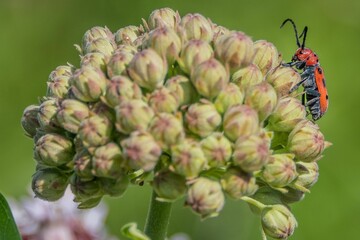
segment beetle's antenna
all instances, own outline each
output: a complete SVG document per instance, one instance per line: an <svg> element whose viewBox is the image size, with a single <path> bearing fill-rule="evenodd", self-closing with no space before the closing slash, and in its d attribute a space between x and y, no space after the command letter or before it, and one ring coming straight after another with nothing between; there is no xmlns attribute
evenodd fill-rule
<svg viewBox="0 0 360 240"><path fill-rule="evenodd" d="M308 28L306 25L303 31L299 37L300 39L303 35L303 41L301 47L303 50L305 46L305 43L307 34Z"/></svg>
<svg viewBox="0 0 360 240"><path fill-rule="evenodd" d="M287 22L291 22L291 23L293 26L295 33L296 39L296 43L299 48L300 48L300 43L298 34L296 26L293 20L289 18L285 20L280 27L281 29ZM306 29L307 31L307 26ZM305 34L306 36L306 31ZM304 46L304 41L303 44ZM304 30L305 32L305 29Z"/></svg>

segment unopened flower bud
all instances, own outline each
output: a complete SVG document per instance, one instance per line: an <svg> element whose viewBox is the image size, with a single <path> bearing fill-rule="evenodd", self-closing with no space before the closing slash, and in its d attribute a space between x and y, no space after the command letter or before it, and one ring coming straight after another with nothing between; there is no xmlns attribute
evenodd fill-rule
<svg viewBox="0 0 360 240"><path fill-rule="evenodd" d="M249 37L242 32L231 32L222 36L215 42L215 51L216 55L221 61L225 66L229 67L231 73L235 72L241 68L248 66L253 60L254 50L253 43L250 37Z"/></svg>
<svg viewBox="0 0 360 240"><path fill-rule="evenodd" d="M221 116L216 110L216 109L212 103L204 101L190 105L186 113L185 117L187 125L190 131L202 137L205 137L209 135L217 129L221 123Z"/></svg>
<svg viewBox="0 0 360 240"><path fill-rule="evenodd" d="M180 17L179 13L169 8L160 8L162 9L157 9L152 12L149 17L148 21L148 25L150 29L154 29L158 27L166 26L169 27L174 28L178 25L180 21Z"/></svg>
<svg viewBox="0 0 360 240"><path fill-rule="evenodd" d="M300 75L297 71L292 68L288 67L279 66L271 70L265 77L266 81L273 85L273 86L278 94L279 98L280 97L288 95L293 86L297 83L301 81L301 79ZM297 94L295 90L291 95Z"/></svg>
<svg viewBox="0 0 360 240"><path fill-rule="evenodd" d="M101 27L98 26L94 27L85 32L85 33L82 40L82 46L85 47L88 43L93 41L99 38L102 38L107 39L111 41L115 38L114 37L111 31L106 27Z"/></svg>
<svg viewBox="0 0 360 240"><path fill-rule="evenodd" d="M67 186L69 182L69 176L55 168L44 168L46 169L39 170L33 175L32 184L32 189L35 194L35 196L43 200L50 201L55 201L61 198L64 194Z"/></svg>
<svg viewBox="0 0 360 240"><path fill-rule="evenodd" d="M222 114L226 112L228 108L234 105L238 104L242 104L244 99L244 95L240 90L238 86L233 83L228 83L219 93L215 100L214 104L218 112Z"/></svg>
<svg viewBox="0 0 360 240"><path fill-rule="evenodd" d="M274 88L268 83L264 81L260 83L252 86L247 90L244 102L258 112L259 119L261 122L265 120L274 110L277 105L278 99L277 94Z"/></svg>
<svg viewBox="0 0 360 240"><path fill-rule="evenodd" d="M68 92L69 86L69 78L71 77L65 76L60 76L55 78L51 81L47 82L47 91L46 96L50 97L59 98L65 98Z"/></svg>
<svg viewBox="0 0 360 240"><path fill-rule="evenodd" d="M73 66L67 65L61 65L63 66L58 66L56 69L51 72L49 76L48 81L51 82L57 78L58 77L65 77L70 78L73 72L74 71Z"/></svg>
<svg viewBox="0 0 360 240"><path fill-rule="evenodd" d="M276 205L271 205L264 208L261 213L261 221L263 230L267 236L277 239L286 239L292 235L294 231L297 226L297 222L294 216L291 212L287 207L283 205L278 204Z"/></svg>
<svg viewBox="0 0 360 240"><path fill-rule="evenodd" d="M91 52L82 57L81 58L80 66L92 66L90 67L101 69L105 74L107 69L106 66L107 60L104 54L103 54L99 52Z"/></svg>
<svg viewBox="0 0 360 240"><path fill-rule="evenodd" d="M59 108L59 105L57 99L51 98L42 102L40 105L37 117L40 127L44 129L46 131L52 131L57 129L58 123L56 119L56 114Z"/></svg>
<svg viewBox="0 0 360 240"><path fill-rule="evenodd" d="M123 44L119 45L114 54L118 52L124 52L134 55L137 53L138 53L138 49L134 46L130 45L126 45Z"/></svg>
<svg viewBox="0 0 360 240"><path fill-rule="evenodd" d="M186 105L194 102L198 100L199 96L196 90L192 84L189 79L184 76L180 75L176 75L166 81L165 87L169 89L172 94L176 97L179 104L180 105Z"/></svg>
<svg viewBox="0 0 360 240"><path fill-rule="evenodd" d="M37 117L38 115L39 110L39 106L33 105L29 105L31 106L26 107L24 111L21 119L21 123L26 135L32 138L35 136L37 130L36 129L40 127L39 122Z"/></svg>
<svg viewBox="0 0 360 240"><path fill-rule="evenodd" d="M163 60L156 51L150 48L142 51L136 54L130 63L127 70L130 77L133 80L140 86L145 88L151 91L158 87L162 86L167 72L167 64L164 58Z"/></svg>
<svg viewBox="0 0 360 240"><path fill-rule="evenodd" d="M221 90L225 87L229 80L227 71L221 63L214 58L212 58L203 62L197 66L191 74L191 80L197 90L199 94L209 99L212 99L218 95Z"/></svg>
<svg viewBox="0 0 360 240"><path fill-rule="evenodd" d="M112 41L109 40L105 38L98 38L94 40L87 43L84 48L83 51L84 54L98 52L102 54L106 57L110 57L116 48L116 44Z"/></svg>
<svg viewBox="0 0 360 240"><path fill-rule="evenodd" d="M290 132L296 125L298 123L306 117L306 113L305 106L301 102L301 101L295 98L291 97L285 97L280 99L277 106L274 111L269 118L269 123L272 130L277 131L286 132Z"/></svg>
<svg viewBox="0 0 360 240"><path fill-rule="evenodd" d="M165 169L160 171L155 174L152 184L153 188L157 195L157 199L161 201L166 201L171 202L176 200L184 195L187 188L186 183L186 181L184 177L171 171Z"/></svg>
<svg viewBox="0 0 360 240"><path fill-rule="evenodd" d="M60 125L66 130L72 133L77 133L80 125L83 120L89 116L89 109L87 105L77 100L71 99L65 99L65 100L61 102L60 107L57 113L57 120Z"/></svg>
<svg viewBox="0 0 360 240"><path fill-rule="evenodd" d="M81 151L76 153L73 159L74 165L74 171L76 174L77 175L83 179L88 180L92 180L94 177L92 173L92 156L87 150L83 148Z"/></svg>
<svg viewBox="0 0 360 240"><path fill-rule="evenodd" d="M139 99L131 99L129 100L124 100L115 108L116 112L116 126L117 130L123 133L128 134L136 130L146 130L148 126L154 115L154 112L151 107L149 107L147 103Z"/></svg>
<svg viewBox="0 0 360 240"><path fill-rule="evenodd" d="M311 162L307 163L298 161L300 162L296 162L296 171L298 172L298 176L293 183L293 185L298 186L305 187L303 188L309 189L317 182L319 174L319 168L317 163L315 162Z"/></svg>
<svg viewBox="0 0 360 240"><path fill-rule="evenodd" d="M36 143L34 150L34 157L38 163L43 164L49 166L59 166L65 164L69 162L73 159L74 153L73 145L72 141L62 136L57 134L50 133L41 137Z"/></svg>
<svg viewBox="0 0 360 240"><path fill-rule="evenodd" d="M190 73L200 64L205 61L208 60L213 57L214 53L212 48L210 45L207 41L199 40L189 40L184 46L181 52L179 61L178 61L180 66L183 71L189 74Z"/></svg>
<svg viewBox="0 0 360 240"><path fill-rule="evenodd" d="M263 80L263 75L257 65L253 64L251 64L246 67L242 68L234 73L231 78L231 81L237 85L240 89L242 92L246 92L247 89L251 86L261 83Z"/></svg>
<svg viewBox="0 0 360 240"><path fill-rule="evenodd" d="M115 39L115 40L118 45L123 44L130 44L136 40L136 39L141 33L142 32L140 28L136 26L131 25L118 29L114 35Z"/></svg>
<svg viewBox="0 0 360 240"><path fill-rule="evenodd" d="M211 21L205 18L205 17L198 13L192 14L189 13L182 17L180 24L184 31L184 36L185 40L198 39L208 42L210 42L213 38L214 33L213 33Z"/></svg>
<svg viewBox="0 0 360 240"><path fill-rule="evenodd" d="M225 35L230 33L230 30L223 26L219 25L213 24L213 33L214 31L213 41L215 44L216 46L216 43L221 36Z"/></svg>
<svg viewBox="0 0 360 240"><path fill-rule="evenodd" d="M264 40L259 40L254 43L254 51L255 53L253 63L257 65L261 70L264 75L270 70L279 65L278 55L279 55L277 50L275 46L271 43Z"/></svg>
<svg viewBox="0 0 360 240"><path fill-rule="evenodd" d="M264 181L273 187L279 188L284 187L291 183L297 176L296 167L294 160L294 154L274 154L269 157L269 161L264 167L262 173L262 177Z"/></svg>
<svg viewBox="0 0 360 240"><path fill-rule="evenodd" d="M160 87L152 92L150 95L148 100L149 104L155 112L159 113L161 112L172 113L176 112L179 106L179 102L175 95L171 93L171 92L168 88L164 87Z"/></svg>
<svg viewBox="0 0 360 240"><path fill-rule="evenodd" d="M81 140L83 145L87 148L96 147L103 145L109 142L112 133L113 127L112 123L107 118L96 115L94 115L82 121L78 130L78 135Z"/></svg>
<svg viewBox="0 0 360 240"><path fill-rule="evenodd" d="M286 191L288 192L283 192L281 195L281 201L286 204L291 204L303 200L305 196L305 192L295 189L294 189L290 187L286 187Z"/></svg>
<svg viewBox="0 0 360 240"><path fill-rule="evenodd" d="M246 105L237 104L232 106L228 108L224 115L223 126L224 131L226 136L232 141L236 141L240 137L244 137L249 136L259 131L259 120L258 115L256 111L250 107Z"/></svg>
<svg viewBox="0 0 360 240"><path fill-rule="evenodd" d="M231 143L222 133L218 132L215 132L205 138L200 142L201 146L202 149L210 167L221 167L226 166L226 165L230 158L232 154L232 148Z"/></svg>
<svg viewBox="0 0 360 240"><path fill-rule="evenodd" d="M93 102L98 100L105 92L107 80L103 72L99 69L94 68L89 66L87 66L80 69L76 70L71 80L72 89L72 93L80 100L86 102Z"/></svg>
<svg viewBox="0 0 360 240"><path fill-rule="evenodd" d="M224 194L223 194L220 183L216 181L207 178L201 177L196 179L194 183L189 187L187 194L186 201L186 205L191 207L193 211L199 214L202 218L213 217L217 216L224 206L225 200Z"/></svg>
<svg viewBox="0 0 360 240"><path fill-rule="evenodd" d="M244 172L241 168L237 167L230 167L222 177L221 180L221 184L224 191L231 197L235 199L240 199L244 196L250 196L254 194L258 189L258 185L256 183L256 179L252 174Z"/></svg>
<svg viewBox="0 0 360 240"><path fill-rule="evenodd" d="M126 68L129 64L133 58L135 56L131 53L126 51L116 51L111 57L108 63L107 64L107 72L109 77L111 78L115 76L121 75L125 72Z"/></svg>
<svg viewBox="0 0 360 240"><path fill-rule="evenodd" d="M70 182L71 190L75 197L74 201L82 203L90 199L100 198L103 194L101 190L100 184L98 180L97 179L89 180L84 179L80 177L75 174L73 174L70 178Z"/></svg>
<svg viewBox="0 0 360 240"><path fill-rule="evenodd" d="M114 123L116 118L115 114L115 110L107 105L100 101L91 106L91 111L90 116L95 115L97 115L101 117L109 120L110 122Z"/></svg>
<svg viewBox="0 0 360 240"><path fill-rule="evenodd" d="M162 151L160 147L155 140L149 133L143 132L133 132L130 137L122 141L121 144L123 150L123 154L127 161L130 167L136 170L141 169L147 172L154 169L158 161Z"/></svg>
<svg viewBox="0 0 360 240"><path fill-rule="evenodd" d="M129 180L126 174L124 172L115 179L107 178L99 178L101 188L104 193L105 194L106 194L113 197L118 197L122 196L125 192L129 184Z"/></svg>

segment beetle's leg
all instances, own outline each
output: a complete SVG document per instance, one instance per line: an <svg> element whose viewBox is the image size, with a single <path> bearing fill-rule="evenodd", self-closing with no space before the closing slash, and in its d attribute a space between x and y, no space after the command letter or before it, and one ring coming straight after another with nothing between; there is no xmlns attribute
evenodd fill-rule
<svg viewBox="0 0 360 240"><path fill-rule="evenodd" d="M320 93L316 90L311 89L307 89L306 92L308 95L311 95L316 97L320 97Z"/></svg>
<svg viewBox="0 0 360 240"><path fill-rule="evenodd" d="M305 82L308 78L306 77L304 78L294 86L290 89L289 93L291 93L299 88L299 86Z"/></svg>
<svg viewBox="0 0 360 240"><path fill-rule="evenodd" d="M309 101L307 101L305 106L309 106L313 104L319 100L319 97L316 97L314 98ZM316 108L315 106L314 108Z"/></svg>

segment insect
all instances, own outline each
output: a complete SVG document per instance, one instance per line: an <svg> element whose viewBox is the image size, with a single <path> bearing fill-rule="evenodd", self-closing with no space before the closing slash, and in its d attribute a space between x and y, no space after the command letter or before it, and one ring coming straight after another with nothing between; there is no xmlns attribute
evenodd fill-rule
<svg viewBox="0 0 360 240"><path fill-rule="evenodd" d="M298 48L292 58L291 62L283 64L285 66L294 67L299 70L303 70L301 74L301 81L291 88L289 93L290 93L298 89L301 84L304 88L305 94L302 95L302 102L304 106L308 107L309 111L312 116L312 119L315 121L319 119L324 115L327 110L328 106L328 97L324 74L324 72L319 63L319 59L315 52L308 48L305 48L305 44L308 28L306 25L299 37L296 26L292 19L287 19L282 23L281 28L288 22L292 23L295 33L296 39L296 43ZM302 37L302 43L300 46L300 39ZM304 102L306 97L306 103Z"/></svg>

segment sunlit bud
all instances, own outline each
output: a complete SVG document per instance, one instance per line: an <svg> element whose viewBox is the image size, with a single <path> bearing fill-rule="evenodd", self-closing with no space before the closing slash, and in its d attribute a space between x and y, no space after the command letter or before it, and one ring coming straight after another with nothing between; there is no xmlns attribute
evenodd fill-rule
<svg viewBox="0 0 360 240"><path fill-rule="evenodd" d="M60 76L55 78L51 81L47 82L47 91L46 96L50 97L61 98L65 98L68 92L69 86L69 77L67 76Z"/></svg>
<svg viewBox="0 0 360 240"><path fill-rule="evenodd" d="M278 99L277 94L274 88L268 83L264 81L256 85L251 86L246 92L245 100L244 102L258 112L259 119L260 121L264 121L274 110L277 105Z"/></svg>
<svg viewBox="0 0 360 240"><path fill-rule="evenodd" d="M229 67L231 73L235 72L241 68L248 66L253 60L254 50L253 43L250 37L249 37L242 32L230 32L230 33L223 35L216 40L215 45L215 53L218 59L228 67Z"/></svg>
<svg viewBox="0 0 360 240"><path fill-rule="evenodd" d="M80 67L81 66L90 66L92 67L101 69L105 74L107 69L106 65L107 61L107 60L104 54L103 54L99 52L90 52L92 53L87 53L85 56L81 57Z"/></svg>
<svg viewBox="0 0 360 240"><path fill-rule="evenodd" d="M39 106L33 105L29 105L31 106L26 107L23 113L21 120L21 124L27 136L32 138L34 137L36 133L36 129L40 127L39 122L37 117L38 115L39 110Z"/></svg>
<svg viewBox="0 0 360 240"><path fill-rule="evenodd" d="M206 158L210 167L221 167L226 166L226 165L230 158L232 154L232 148L231 143L222 133L218 132L215 132L210 135L202 140L201 140L200 144Z"/></svg>
<svg viewBox="0 0 360 240"><path fill-rule="evenodd" d="M134 56L132 53L125 51L116 51L111 57L107 65L107 72L109 77L111 78L115 76L122 75L125 73L126 68L129 64L130 63Z"/></svg>
<svg viewBox="0 0 360 240"><path fill-rule="evenodd" d="M218 95L220 91L224 88L229 81L228 74L226 70L222 64L214 58L208 60L203 62L197 66L191 74L191 80L199 94L209 99L212 99Z"/></svg>
<svg viewBox="0 0 360 240"><path fill-rule="evenodd" d="M214 54L211 46L207 41L199 40L189 40L184 46L181 52L179 61L178 62L182 70L187 73L191 73L197 66L203 62L212 58Z"/></svg>
<svg viewBox="0 0 360 240"><path fill-rule="evenodd" d="M73 66L67 65L61 65L63 66L58 66L56 69L51 72L48 78L48 82L50 82L54 80L58 77L64 77L69 78L71 77L74 70Z"/></svg>
<svg viewBox="0 0 360 240"><path fill-rule="evenodd" d="M180 75L176 75L166 81L165 87L169 89L172 95L176 97L179 104L180 105L186 105L194 102L198 100L199 96L196 90L192 84L189 79L184 76Z"/></svg>
<svg viewBox="0 0 360 240"><path fill-rule="evenodd" d="M226 112L228 108L234 105L243 103L244 95L240 90L238 86L233 83L228 83L219 93L214 102L214 104L218 112L222 114Z"/></svg>
<svg viewBox="0 0 360 240"><path fill-rule="evenodd" d="M89 181L84 179L80 177L75 174L73 174L70 178L70 182L71 190L75 197L74 201L77 202L84 202L87 200L97 198L102 196L103 194L101 190L100 184L98 180L96 179Z"/></svg>
<svg viewBox="0 0 360 240"><path fill-rule="evenodd" d="M112 133L113 127L112 123L110 123L109 119L96 115L94 115L82 121L79 128L78 133L78 135L81 140L83 145L87 148L96 147L103 145L109 142Z"/></svg>
<svg viewBox="0 0 360 240"><path fill-rule="evenodd" d="M83 67L75 71L73 76L70 81L71 85L72 92L75 96L77 98L82 101L87 102L93 102L98 100L105 92L107 80L103 72L99 69L94 68L89 66Z"/></svg>
<svg viewBox="0 0 360 240"><path fill-rule="evenodd" d="M148 25L150 29L154 29L158 27L167 26L167 27L176 28L180 21L180 17L179 13L169 8L160 8L162 9L157 9L152 12L149 17L148 21Z"/></svg>
<svg viewBox="0 0 360 240"><path fill-rule="evenodd" d="M138 53L138 49L134 46L130 45L126 45L123 44L119 45L114 54L118 52L124 52L134 55L137 53Z"/></svg>
<svg viewBox="0 0 360 240"><path fill-rule="evenodd" d="M286 239L292 235L294 231L297 226L297 222L294 216L291 212L287 207L283 205L278 204L276 205L270 205L264 208L261 213L261 221L263 230L266 235L273 238L278 239Z"/></svg>
<svg viewBox="0 0 360 240"><path fill-rule="evenodd" d="M301 102L301 101L296 98L290 97L285 97L280 99L277 106L274 111L269 118L269 123L272 130L277 131L286 132L290 132L296 125L298 123L306 117L306 113L305 106Z"/></svg>
<svg viewBox="0 0 360 240"><path fill-rule="evenodd" d="M148 100L149 104L155 112L161 112L172 113L176 112L179 106L179 102L175 95L171 93L171 92L168 88L164 87L160 87L154 91L150 94Z"/></svg>
<svg viewBox="0 0 360 240"><path fill-rule="evenodd" d="M167 65L166 61L162 59L156 51L150 48L142 51L136 54L130 63L127 70L130 77L133 80L140 86L145 88L151 91L158 87L162 86L167 72Z"/></svg>
<svg viewBox="0 0 360 240"><path fill-rule="evenodd" d="M183 29L184 33L184 40L199 39L204 41L209 42L213 39L213 34L212 25L211 21L200 14L196 13L195 14L191 14L189 13L182 17L180 24Z"/></svg>
<svg viewBox="0 0 360 240"><path fill-rule="evenodd" d="M58 123L66 130L72 133L77 133L81 122L86 118L89 116L89 109L87 105L77 100L71 99L66 99L60 103L60 107L56 115Z"/></svg>
<svg viewBox="0 0 360 240"><path fill-rule="evenodd" d="M52 131L57 129L58 123L56 119L56 114L59 108L59 104L57 100L58 99L51 98L42 102L40 105L37 117L40 127L44 129L46 131Z"/></svg>
<svg viewBox="0 0 360 240"><path fill-rule="evenodd" d="M65 164L69 162L73 159L74 153L73 145L72 141L60 135L56 134L49 133L41 137L36 143L34 150L34 157L38 163L50 166L59 166Z"/></svg>
<svg viewBox="0 0 360 240"><path fill-rule="evenodd" d="M156 115L151 122L148 130L163 150L168 150L171 146L180 142L184 139L185 133L183 128L183 124L181 119L179 119L173 115L168 113L161 113Z"/></svg>
<svg viewBox="0 0 360 240"><path fill-rule="evenodd" d="M67 186L69 182L69 176L54 168L44 168L46 169L39 170L33 175L32 184L32 189L36 197L48 201L55 201L61 198L64 194Z"/></svg>
<svg viewBox="0 0 360 240"><path fill-rule="evenodd" d="M221 180L221 184L224 191L231 197L235 199L240 199L244 196L250 196L254 194L258 189L258 185L256 183L256 179L252 174L242 171L241 168L235 167L230 167L222 177Z"/></svg>
<svg viewBox="0 0 360 240"><path fill-rule="evenodd" d="M237 71L232 75L231 80L234 83L239 87L242 92L246 92L247 89L251 86L261 83L263 80L263 76L260 70L257 65L253 64L250 64L250 65Z"/></svg>
<svg viewBox="0 0 360 240"><path fill-rule="evenodd" d="M271 43L264 40L259 40L255 42L254 43L254 51L255 53L253 63L257 65L261 70L264 75L270 70L279 65L278 56L279 55L277 50L275 46Z"/></svg>
<svg viewBox="0 0 360 240"><path fill-rule="evenodd" d="M298 176L293 183L293 185L298 186L305 187L303 188L309 189L317 182L319 174L319 168L317 163L315 162L308 162L310 163L302 162L296 162L296 169L299 175Z"/></svg>
<svg viewBox="0 0 360 240"><path fill-rule="evenodd" d="M107 178L99 178L101 188L104 193L105 194L114 197L118 197L122 196L125 192L129 184L129 180L126 174L124 172L115 179Z"/></svg>
<svg viewBox="0 0 360 240"><path fill-rule="evenodd" d="M151 107L149 107L147 103L143 101L138 99L134 99L126 100L125 99L115 108L116 112L116 126L117 130L123 133L128 134L136 130L146 130L148 126L154 115L154 112Z"/></svg>
<svg viewBox="0 0 360 240"><path fill-rule="evenodd" d="M135 41L138 36L141 35L141 30L139 27L131 25L118 29L114 35L115 39L115 40L118 45L123 44L130 44L134 41Z"/></svg>
<svg viewBox="0 0 360 240"><path fill-rule="evenodd" d="M141 169L145 171L150 171L154 169L158 161L162 151L160 147L155 140L151 134L144 132L133 132L130 137L122 141L121 144L123 150L123 154L128 163L130 167L136 170Z"/></svg>
<svg viewBox="0 0 360 240"><path fill-rule="evenodd" d="M194 183L190 186L187 192L186 201L186 205L192 208L193 211L197 213L203 218L213 217L217 216L224 206L225 200L224 194L223 194L220 183L216 181L207 178L201 177L196 179Z"/></svg>
<svg viewBox="0 0 360 240"><path fill-rule="evenodd" d="M297 176L296 167L294 160L294 154L274 154L269 157L269 161L264 167L262 174L262 179L271 186L279 188L284 187L291 183Z"/></svg>
<svg viewBox="0 0 360 240"><path fill-rule="evenodd" d="M253 134L259 132L259 120L258 115L256 111L250 107L246 105L237 104L232 106L228 108L224 115L223 126L224 131L226 136L232 141L236 141L240 137L245 137Z"/></svg>
<svg viewBox="0 0 360 240"><path fill-rule="evenodd" d="M297 83L301 81L301 79L300 75L297 71L292 68L288 67L279 66L271 70L265 77L266 81L273 85L273 86L277 92L279 97L281 97L289 94L291 88ZM293 95L297 94L295 90L291 95Z"/></svg>
<svg viewBox="0 0 360 240"><path fill-rule="evenodd" d="M98 26L94 27L85 32L85 33L82 40L82 46L85 47L88 43L93 41L99 38L103 38L109 40L109 41L113 41L114 37L111 31L106 27L101 27Z"/></svg>
<svg viewBox="0 0 360 240"><path fill-rule="evenodd" d="M216 109L212 103L204 101L190 105L185 115L186 123L189 130L194 133L202 137L205 137L209 135L217 129L221 123L221 116Z"/></svg>
<svg viewBox="0 0 360 240"><path fill-rule="evenodd" d="M110 57L116 48L116 44L112 41L107 40L109 39L103 38L98 38L94 40L87 43L84 48L83 51L83 53L87 54L88 53L92 53L97 52L101 53L106 57Z"/></svg>
<svg viewBox="0 0 360 240"><path fill-rule="evenodd" d="M83 179L88 180L92 180L94 177L92 173L92 156L87 150L83 148L82 150L76 153L73 159L74 165L74 171L76 174L77 175Z"/></svg>
<svg viewBox="0 0 360 240"><path fill-rule="evenodd" d="M171 171L165 169L160 171L155 174L152 184L152 186L157 195L157 199L161 201L166 201L171 202L176 200L184 195L187 188L186 183L186 181L184 177Z"/></svg>
<svg viewBox="0 0 360 240"><path fill-rule="evenodd" d="M230 33L230 30L223 26L219 25L213 24L213 33L214 31L213 41L215 44L216 45L217 40L222 36Z"/></svg>

